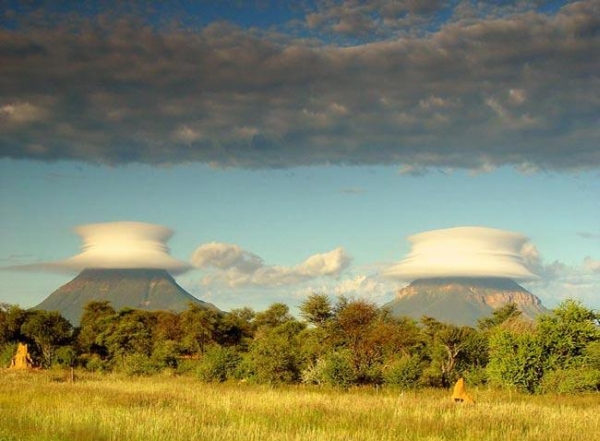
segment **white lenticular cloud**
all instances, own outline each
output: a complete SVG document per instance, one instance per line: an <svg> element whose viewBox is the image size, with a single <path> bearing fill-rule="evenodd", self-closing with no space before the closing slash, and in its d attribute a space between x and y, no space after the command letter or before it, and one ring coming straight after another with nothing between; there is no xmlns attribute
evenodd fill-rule
<svg viewBox="0 0 600 441"><path fill-rule="evenodd" d="M411 250L405 258L385 271L385 276L409 281L421 278L452 277L500 277L521 280L529 280L538 278L528 268L528 261L535 249L526 236L513 232L483 227L459 227L428 231L410 236Z"/></svg>
<svg viewBox="0 0 600 441"><path fill-rule="evenodd" d="M79 271L88 268L117 269L131 269L135 268L154 269L163 269L175 274L184 272L191 268L189 264L178 260L169 255L169 250L166 243L173 234L172 230L163 226L138 222L112 222L78 226L73 230L83 239L82 252L74 256L61 261L15 266L10 269L38 270Z"/></svg>
<svg viewBox="0 0 600 441"><path fill-rule="evenodd" d="M349 266L351 259L344 249L340 247L326 253L312 255L298 265L290 266L284 266L266 265L262 258L251 252L244 250L237 245L213 242L199 246L192 255L192 263L195 267L206 270L213 269L214 271L206 275L203 280L205 285L220 283L231 287L248 286L285 286L300 283L321 277L336 277Z"/></svg>

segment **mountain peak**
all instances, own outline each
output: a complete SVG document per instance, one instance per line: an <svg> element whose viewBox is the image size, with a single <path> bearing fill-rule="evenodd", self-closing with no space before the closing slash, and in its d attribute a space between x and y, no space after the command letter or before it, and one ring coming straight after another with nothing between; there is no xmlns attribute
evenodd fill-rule
<svg viewBox="0 0 600 441"><path fill-rule="evenodd" d="M34 309L57 310L74 324L78 324L85 305L91 301L98 300L109 300L113 307L118 310L125 307L147 310L168 310L178 312L185 310L190 303L195 303L210 309L218 309L214 305L200 300L191 295L178 285L169 272L163 269L140 268L128 269L109 269L89 268L83 270L78 276L55 291Z"/></svg>
<svg viewBox="0 0 600 441"><path fill-rule="evenodd" d="M441 321L458 325L476 325L479 319L490 315L495 310L509 303L515 303L525 318L532 318L547 311L538 298L510 278L470 277L445 277L441 278L419 279L414 281L408 286L399 290L395 299L384 305L394 316L408 316L419 320L423 316L433 317Z"/></svg>

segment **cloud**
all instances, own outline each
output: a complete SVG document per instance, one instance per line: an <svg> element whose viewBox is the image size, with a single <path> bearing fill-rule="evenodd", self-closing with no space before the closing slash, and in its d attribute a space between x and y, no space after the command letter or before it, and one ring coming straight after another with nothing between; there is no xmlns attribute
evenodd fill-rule
<svg viewBox="0 0 600 441"><path fill-rule="evenodd" d="M201 269L216 269L203 278L204 285L219 284L225 284L230 287L251 286L282 286L296 284L321 277L336 277L349 266L351 259L344 249L340 247L326 253L312 255L301 263L291 267L266 265L261 257L244 250L238 245L213 242L199 246L193 253L191 261L194 266Z"/></svg>
<svg viewBox="0 0 600 441"><path fill-rule="evenodd" d="M532 260L537 250L529 244L528 238L520 234L508 231L482 227L457 227L453 228L428 231L410 236L411 250L404 260L384 271L384 276L409 281L422 278L443 277L503 277L521 280L529 280L538 277L527 268L527 256Z"/></svg>
<svg viewBox="0 0 600 441"><path fill-rule="evenodd" d="M509 165L521 170L581 171L600 168L598 60L600 15L594 0L567 4L557 11L542 11L530 2L507 2L508 6L455 5L437 1L318 2L306 12L305 27L292 29L284 24L274 31L245 28L226 22L180 27L157 20L156 14L148 19L88 13L76 13L47 15L33 10L26 18L31 22L40 15L55 20L48 26L19 24L0 30L0 150L2 157L50 161L67 160L106 164L145 163L150 165L198 162L220 167L281 168L323 164L357 165L396 164L411 174L435 168L487 169Z"/></svg>
<svg viewBox="0 0 600 441"><path fill-rule="evenodd" d="M75 232L83 239L82 253L61 261L12 266L4 269L36 271L41 270L77 272L87 268L109 268L122 269L127 268L164 269L174 274L178 274L189 270L191 266L170 256L166 243L173 233L171 229L159 225L137 222L112 222L83 225L76 227Z"/></svg>

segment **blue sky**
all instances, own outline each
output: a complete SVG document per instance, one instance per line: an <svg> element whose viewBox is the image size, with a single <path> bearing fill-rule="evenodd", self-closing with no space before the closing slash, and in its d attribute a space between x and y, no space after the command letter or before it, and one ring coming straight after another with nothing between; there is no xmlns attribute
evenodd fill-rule
<svg viewBox="0 0 600 441"><path fill-rule="evenodd" d="M600 46L598 2L504 2L489 8L470 2L385 2L313 2L284 7L278 2L198 4L179 2L173 10L157 13L140 3L127 8L74 9L68 1L52 7L36 2L26 8L9 1L1 21L0 114L0 267L58 261L80 253L81 240L72 230L82 224L133 220L166 226L175 231L168 244L174 257L188 262L197 247L214 242L238 247L247 256L258 256L271 271L296 268L312 256L343 248L345 257L331 274L233 283L213 265L176 276L182 287L224 309L245 306L260 309L277 300L295 306L311 291L362 296L383 303L408 281L384 279L380 273L410 252L407 236L425 231L458 226L485 226L524 234L538 250L532 265L541 279L525 285L551 307L565 297L575 297L600 309L600 151L597 73ZM0 301L33 307L74 274L0 270Z"/></svg>

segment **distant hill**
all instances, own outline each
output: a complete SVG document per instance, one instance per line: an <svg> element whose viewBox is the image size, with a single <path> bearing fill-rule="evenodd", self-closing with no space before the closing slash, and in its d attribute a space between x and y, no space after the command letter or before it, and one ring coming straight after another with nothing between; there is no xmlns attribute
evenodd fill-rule
<svg viewBox="0 0 600 441"><path fill-rule="evenodd" d="M79 324L84 305L93 300L108 300L116 310L126 307L147 310L166 310L178 312L185 310L191 302L209 309L218 310L213 304L201 301L182 289L166 270L154 269L86 269L71 281L59 288L38 305L34 309L58 310L61 314L75 325Z"/></svg>
<svg viewBox="0 0 600 441"><path fill-rule="evenodd" d="M399 290L396 298L384 305L394 316L408 316L418 320L423 316L433 317L440 321L453 324L475 326L478 319L488 316L496 309L508 303L515 303L522 312L524 317L532 319L538 315L548 311L541 303L540 299L511 279L505 278L437 278L416 280L406 287Z"/></svg>

